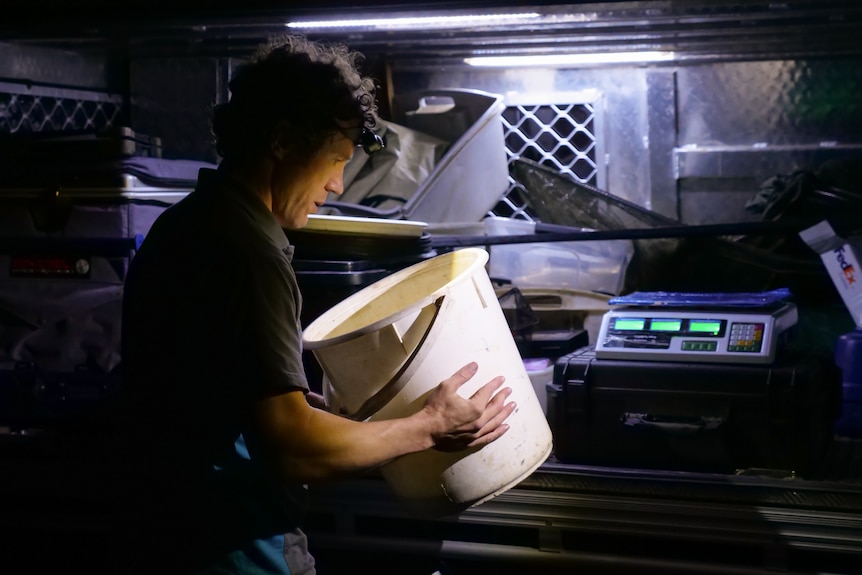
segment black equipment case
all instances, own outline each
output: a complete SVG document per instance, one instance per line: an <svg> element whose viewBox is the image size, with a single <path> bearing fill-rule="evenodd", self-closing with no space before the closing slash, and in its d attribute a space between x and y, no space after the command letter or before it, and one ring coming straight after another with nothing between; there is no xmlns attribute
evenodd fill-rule
<svg viewBox="0 0 862 575"><path fill-rule="evenodd" d="M824 360L788 352L771 365L750 365L597 359L591 345L559 358L555 364L553 382L548 385L548 417L553 430L556 460L563 462L591 465L725 473L766 470L812 476L831 437L840 399L840 375Z"/></svg>

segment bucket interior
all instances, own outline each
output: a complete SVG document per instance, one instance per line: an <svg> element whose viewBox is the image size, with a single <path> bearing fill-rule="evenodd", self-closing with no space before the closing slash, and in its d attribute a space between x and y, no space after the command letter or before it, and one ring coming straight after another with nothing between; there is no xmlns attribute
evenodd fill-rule
<svg viewBox="0 0 862 575"><path fill-rule="evenodd" d="M430 259L390 275L350 296L323 314L305 330L304 337L307 343L332 339L377 325L387 325L395 322L397 316L409 313L420 304L434 298L435 293L464 277L469 277L469 272L487 261L487 253L478 249L462 249Z"/></svg>

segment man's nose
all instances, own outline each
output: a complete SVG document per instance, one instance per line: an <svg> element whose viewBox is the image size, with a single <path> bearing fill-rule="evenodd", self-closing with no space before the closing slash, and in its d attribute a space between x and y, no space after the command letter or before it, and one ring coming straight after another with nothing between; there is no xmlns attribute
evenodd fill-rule
<svg viewBox="0 0 862 575"><path fill-rule="evenodd" d="M339 175L338 177L331 178L326 184L325 188L328 192L333 193L337 195L342 195L344 190L343 181L343 176Z"/></svg>

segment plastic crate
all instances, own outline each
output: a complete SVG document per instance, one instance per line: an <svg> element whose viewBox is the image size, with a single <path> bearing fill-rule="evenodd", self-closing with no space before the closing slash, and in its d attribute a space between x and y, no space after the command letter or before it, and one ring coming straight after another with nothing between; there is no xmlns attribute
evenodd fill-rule
<svg viewBox="0 0 862 575"><path fill-rule="evenodd" d="M505 108L502 96L475 90L459 89L443 89L407 93L395 97L392 106L394 123L449 143L442 155L415 191L405 198L391 198L380 205L368 205L365 201L347 202L333 198L326 205L343 214L434 222L478 221L487 215L505 193L509 185L508 160L505 146L502 113ZM353 161L366 161L363 153L356 153ZM349 183L344 196L350 196Z"/></svg>

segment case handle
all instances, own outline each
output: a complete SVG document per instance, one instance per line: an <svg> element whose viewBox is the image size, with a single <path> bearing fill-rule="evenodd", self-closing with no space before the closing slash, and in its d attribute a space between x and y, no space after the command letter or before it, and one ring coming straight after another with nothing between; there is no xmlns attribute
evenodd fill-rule
<svg viewBox="0 0 862 575"><path fill-rule="evenodd" d="M635 428L655 429L669 434L682 435L688 435L704 431L717 429L725 422L723 417L697 415L691 416L660 415L645 413L625 412L620 419L624 425Z"/></svg>

